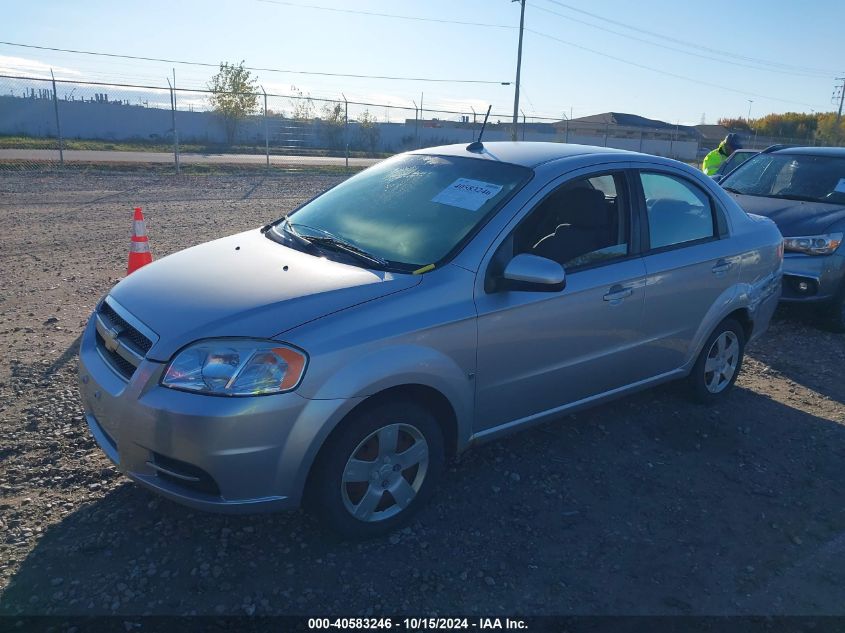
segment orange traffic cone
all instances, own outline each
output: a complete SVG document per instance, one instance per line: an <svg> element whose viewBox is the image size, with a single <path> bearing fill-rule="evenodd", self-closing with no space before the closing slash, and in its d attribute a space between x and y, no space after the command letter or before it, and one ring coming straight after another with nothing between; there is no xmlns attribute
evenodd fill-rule
<svg viewBox="0 0 845 633"><path fill-rule="evenodd" d="M130 274L141 267L152 262L152 257L149 246L144 217L141 208L139 207L134 209L133 228L132 226L130 249L128 261L127 275Z"/></svg>

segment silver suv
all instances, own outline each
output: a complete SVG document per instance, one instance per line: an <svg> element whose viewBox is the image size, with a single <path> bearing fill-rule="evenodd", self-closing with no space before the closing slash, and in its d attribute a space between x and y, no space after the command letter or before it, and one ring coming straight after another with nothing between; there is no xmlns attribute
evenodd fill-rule
<svg viewBox="0 0 845 633"><path fill-rule="evenodd" d="M97 307L83 336L80 354L80 388L88 425L103 451L133 480L171 499L199 509L235 512L292 508L304 503L334 529L348 536L371 536L396 528L429 498L448 458L479 442L660 383L686 377L692 394L704 402L724 396L738 376L746 343L764 333L780 293L783 239L771 220L745 214L725 191L695 169L668 159L608 149L549 143L490 143L432 148L393 157L353 177L267 226L184 250L140 269L116 285Z"/></svg>

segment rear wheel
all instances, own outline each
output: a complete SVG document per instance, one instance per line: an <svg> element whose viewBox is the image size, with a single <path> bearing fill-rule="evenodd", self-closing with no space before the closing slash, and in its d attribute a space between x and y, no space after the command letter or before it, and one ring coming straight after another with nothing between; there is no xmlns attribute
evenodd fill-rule
<svg viewBox="0 0 845 633"><path fill-rule="evenodd" d="M745 335L741 325L733 319L726 319L719 324L707 340L688 378L688 382L695 399L708 404L718 399L732 388L740 372L744 353Z"/></svg>
<svg viewBox="0 0 845 633"><path fill-rule="evenodd" d="M443 436L439 426L433 416L425 409L413 402L385 402L354 412L328 440L315 464L308 496L308 505L328 527L344 537L361 538L374 537L388 532L409 520L431 495L444 466Z"/></svg>

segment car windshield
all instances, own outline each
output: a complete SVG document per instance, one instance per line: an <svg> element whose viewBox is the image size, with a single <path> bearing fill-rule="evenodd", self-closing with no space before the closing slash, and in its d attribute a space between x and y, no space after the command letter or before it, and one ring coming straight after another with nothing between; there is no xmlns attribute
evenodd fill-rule
<svg viewBox="0 0 845 633"><path fill-rule="evenodd" d="M830 203L845 203L845 158L833 156L770 153L757 155L747 161L726 177L721 183L724 188L732 192L741 194Z"/></svg>
<svg viewBox="0 0 845 633"><path fill-rule="evenodd" d="M302 238L312 238L318 247L349 247L396 268L411 270L441 261L489 217L519 188L531 177L532 171L524 167L483 159L429 155L402 155L384 161L356 175L304 205L289 216L289 222L277 223L272 230L277 237L291 231Z"/></svg>

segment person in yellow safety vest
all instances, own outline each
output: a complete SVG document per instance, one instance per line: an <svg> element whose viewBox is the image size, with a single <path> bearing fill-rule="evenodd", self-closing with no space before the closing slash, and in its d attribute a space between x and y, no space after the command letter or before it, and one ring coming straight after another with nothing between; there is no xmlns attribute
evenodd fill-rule
<svg viewBox="0 0 845 633"><path fill-rule="evenodd" d="M702 170L707 176L715 176L723 162L736 150L742 148L739 140L739 136L735 133L729 133L717 148L708 153L705 157L702 164Z"/></svg>

